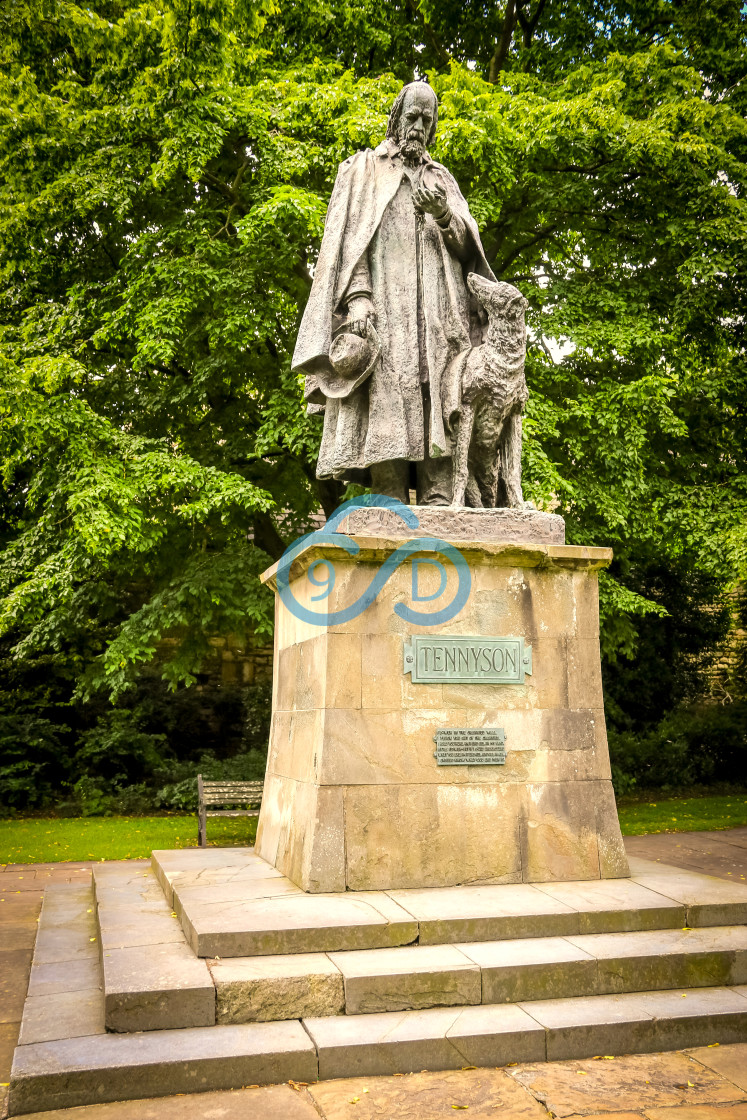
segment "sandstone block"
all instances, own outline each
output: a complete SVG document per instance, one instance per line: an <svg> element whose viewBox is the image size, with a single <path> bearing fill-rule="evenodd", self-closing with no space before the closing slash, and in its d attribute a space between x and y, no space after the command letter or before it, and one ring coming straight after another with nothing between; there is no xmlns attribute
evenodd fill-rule
<svg viewBox="0 0 747 1120"><path fill-rule="evenodd" d="M209 961L209 965L216 989L216 1017L218 1023L238 1023L302 1018L309 1016L326 1016L342 1014L345 1007L343 978L339 970L325 954L300 954Z"/></svg>
<svg viewBox="0 0 747 1120"><path fill-rule="evenodd" d="M518 787L509 785L482 786L416 785L348 786L345 791L345 844L348 886L358 891L478 881L513 882L521 875L518 839ZM401 842L393 843L395 837L401 837Z"/></svg>

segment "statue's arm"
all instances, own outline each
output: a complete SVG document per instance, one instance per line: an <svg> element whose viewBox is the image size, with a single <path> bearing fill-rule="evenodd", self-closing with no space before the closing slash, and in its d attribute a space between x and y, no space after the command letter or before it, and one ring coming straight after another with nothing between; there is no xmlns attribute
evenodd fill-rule
<svg viewBox="0 0 747 1120"><path fill-rule="evenodd" d="M348 323L349 329L365 338L368 321L376 318L372 298L372 288L368 255L368 249L362 255L354 269L342 300Z"/></svg>
<svg viewBox="0 0 747 1120"><path fill-rule="evenodd" d="M372 292L370 269L368 258L368 249L362 255L354 269L343 298L346 305L354 298L358 296L371 296Z"/></svg>
<svg viewBox="0 0 747 1120"><path fill-rule="evenodd" d="M474 256L474 246L471 234L465 221L450 209L443 217L434 219L441 231L444 241L449 252L464 264L468 264Z"/></svg>

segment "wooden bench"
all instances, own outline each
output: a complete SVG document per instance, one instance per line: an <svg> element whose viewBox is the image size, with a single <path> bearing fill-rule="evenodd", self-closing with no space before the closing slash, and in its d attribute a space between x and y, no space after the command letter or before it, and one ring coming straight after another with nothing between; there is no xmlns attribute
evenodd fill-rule
<svg viewBox="0 0 747 1120"><path fill-rule="evenodd" d="M207 817L255 817L259 815L264 783L260 781L203 781L202 775L198 773L198 843L200 847L206 847L207 843L206 831ZM238 805L258 806L250 809L208 809L209 806Z"/></svg>

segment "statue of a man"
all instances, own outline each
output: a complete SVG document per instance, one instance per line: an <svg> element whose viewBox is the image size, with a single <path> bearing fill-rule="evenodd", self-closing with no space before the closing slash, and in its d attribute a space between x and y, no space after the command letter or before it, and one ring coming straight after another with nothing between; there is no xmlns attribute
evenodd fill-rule
<svg viewBox="0 0 747 1120"><path fill-rule="evenodd" d="M464 282L470 272L495 280L484 255L476 224L453 176L426 151L436 133L438 105L433 89L421 81L405 86L391 108L386 138L375 150L359 151L341 164L327 213L325 231L311 291L297 339L292 367L306 373L306 398L312 412L324 411L324 427L316 475L360 482L407 503L414 487L419 504L449 505L452 499L452 452L460 402L460 381L468 352L483 341L485 317Z"/></svg>

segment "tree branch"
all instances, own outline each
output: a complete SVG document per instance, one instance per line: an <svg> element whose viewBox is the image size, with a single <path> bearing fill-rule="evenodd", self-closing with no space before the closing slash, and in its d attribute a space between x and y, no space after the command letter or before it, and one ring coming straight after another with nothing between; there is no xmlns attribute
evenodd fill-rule
<svg viewBox="0 0 747 1120"><path fill-rule="evenodd" d="M453 60L450 54L436 36L431 23L426 19L416 0L408 0L408 5L413 13L421 19L423 25L425 37L429 45L436 55L441 65L448 68Z"/></svg>
<svg viewBox="0 0 747 1120"><path fill-rule="evenodd" d="M312 285L313 279L310 273L304 264L300 261L296 261L293 266L293 273L297 276L301 278L308 287L310 289Z"/></svg>
<svg viewBox="0 0 747 1120"><path fill-rule="evenodd" d="M517 20L516 0L507 0L507 4L502 33L490 62L488 82L495 84L499 74L503 68L511 43Z"/></svg>
<svg viewBox="0 0 747 1120"><path fill-rule="evenodd" d="M545 0L540 0L534 14L528 19L523 10L524 2L520 3L517 8L517 16L523 32L523 45L527 50L531 45L532 38L545 4Z"/></svg>
<svg viewBox="0 0 747 1120"><path fill-rule="evenodd" d="M238 200L233 190L222 180L207 169L203 171L202 179L208 187L212 186L217 190L230 202L234 205L238 205Z"/></svg>
<svg viewBox="0 0 747 1120"><path fill-rule="evenodd" d="M540 229L535 236L519 245L509 253L506 259L501 264L500 272L502 273L527 249L555 233L559 227L557 223L553 223Z"/></svg>
<svg viewBox="0 0 747 1120"><path fill-rule="evenodd" d="M279 560L285 550L286 544L278 532L269 515L258 511L253 517L254 543L274 560Z"/></svg>

